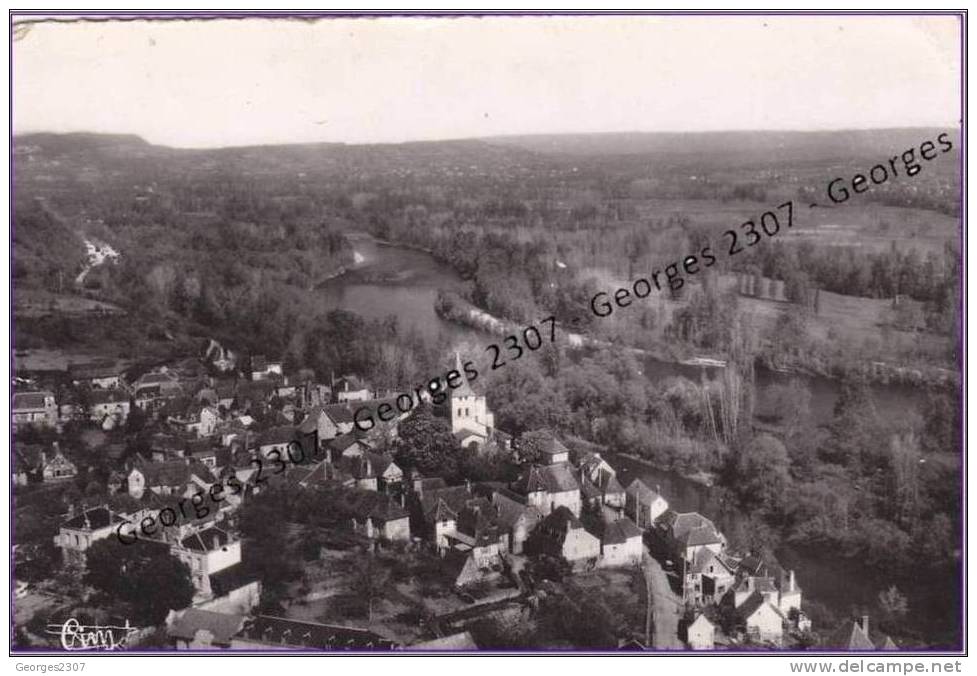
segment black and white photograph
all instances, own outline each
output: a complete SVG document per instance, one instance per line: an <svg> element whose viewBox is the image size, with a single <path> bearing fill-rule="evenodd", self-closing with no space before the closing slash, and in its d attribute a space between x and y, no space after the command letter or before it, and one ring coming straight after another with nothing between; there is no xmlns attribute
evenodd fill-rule
<svg viewBox="0 0 977 676"><path fill-rule="evenodd" d="M543 12L95 11L89 14L11 10L9 104L9 650L18 671L63 670L103 669L112 657L452 653L762 655L770 673L815 672L916 654L904 672L958 672L966 647L965 263L966 11Z"/></svg>

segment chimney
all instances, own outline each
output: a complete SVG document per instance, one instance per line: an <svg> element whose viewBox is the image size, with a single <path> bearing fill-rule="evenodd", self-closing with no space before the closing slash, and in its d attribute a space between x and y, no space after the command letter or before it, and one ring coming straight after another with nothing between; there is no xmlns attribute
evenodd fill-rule
<svg viewBox="0 0 977 676"><path fill-rule="evenodd" d="M869 615L862 615L861 622L861 627L866 636L870 635L869 634Z"/></svg>
<svg viewBox="0 0 977 676"><path fill-rule="evenodd" d="M219 538L215 533L212 537L212 549L214 550L218 549L220 545L219 540Z"/></svg>
<svg viewBox="0 0 977 676"><path fill-rule="evenodd" d="M795 573L792 569L789 576L789 591L793 592L796 588L796 582Z"/></svg>
<svg viewBox="0 0 977 676"><path fill-rule="evenodd" d="M471 482L470 480L466 478L465 481L466 492L471 493Z"/></svg>

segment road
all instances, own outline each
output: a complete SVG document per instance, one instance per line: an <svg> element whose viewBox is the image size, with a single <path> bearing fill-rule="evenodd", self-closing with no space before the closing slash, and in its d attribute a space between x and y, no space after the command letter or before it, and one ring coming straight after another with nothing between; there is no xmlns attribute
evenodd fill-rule
<svg viewBox="0 0 977 676"><path fill-rule="evenodd" d="M682 613L683 605L681 599L672 591L665 573L660 564L646 552L642 562L642 568L646 583L651 592L653 603L652 609L654 626L653 647L657 649L682 649L686 646L678 639L678 623Z"/></svg>

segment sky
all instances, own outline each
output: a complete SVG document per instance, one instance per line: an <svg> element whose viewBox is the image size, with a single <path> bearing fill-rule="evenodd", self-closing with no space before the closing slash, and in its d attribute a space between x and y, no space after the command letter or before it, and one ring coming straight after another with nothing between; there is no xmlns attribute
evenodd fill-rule
<svg viewBox="0 0 977 676"><path fill-rule="evenodd" d="M396 142L518 134L641 131L810 130L957 125L960 118L960 37L957 17L602 17L397 18L296 20L132 21L33 24L13 46L13 132L82 131L137 134L153 143L183 148L302 142Z"/></svg>

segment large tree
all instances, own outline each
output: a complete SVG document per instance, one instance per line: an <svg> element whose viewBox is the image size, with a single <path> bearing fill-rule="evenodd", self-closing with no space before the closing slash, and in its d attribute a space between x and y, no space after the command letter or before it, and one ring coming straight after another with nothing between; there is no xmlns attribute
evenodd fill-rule
<svg viewBox="0 0 977 676"><path fill-rule="evenodd" d="M397 465L405 470L416 469L425 475L451 477L457 474L458 443L452 433L449 425L445 419L434 416L429 407L425 405L418 408L415 413L398 425L398 439L394 445L394 454Z"/></svg>
<svg viewBox="0 0 977 676"><path fill-rule="evenodd" d="M194 594L189 568L171 555L167 546L154 542L139 541L125 546L115 536L97 541L87 552L87 570L84 581L108 597L128 604L133 612L132 623L155 625L163 621L170 609L181 609L190 605Z"/></svg>

